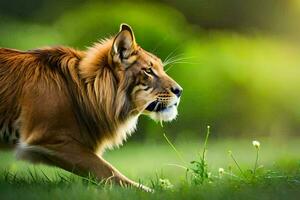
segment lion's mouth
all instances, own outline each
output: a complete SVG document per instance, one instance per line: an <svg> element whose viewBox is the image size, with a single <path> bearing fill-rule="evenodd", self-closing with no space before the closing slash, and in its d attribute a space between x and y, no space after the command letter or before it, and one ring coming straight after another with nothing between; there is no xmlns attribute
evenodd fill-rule
<svg viewBox="0 0 300 200"><path fill-rule="evenodd" d="M161 102L157 100L151 103L147 106L146 110L152 112L162 112L173 106L175 106L178 104L176 103L172 105L166 105L166 104Z"/></svg>

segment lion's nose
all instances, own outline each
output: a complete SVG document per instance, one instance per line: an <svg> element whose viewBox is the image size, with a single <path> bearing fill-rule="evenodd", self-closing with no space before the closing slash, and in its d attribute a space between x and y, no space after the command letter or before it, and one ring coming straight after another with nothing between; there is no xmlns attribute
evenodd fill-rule
<svg viewBox="0 0 300 200"><path fill-rule="evenodd" d="M183 89L180 87L172 87L171 90L177 97L180 97L182 93Z"/></svg>

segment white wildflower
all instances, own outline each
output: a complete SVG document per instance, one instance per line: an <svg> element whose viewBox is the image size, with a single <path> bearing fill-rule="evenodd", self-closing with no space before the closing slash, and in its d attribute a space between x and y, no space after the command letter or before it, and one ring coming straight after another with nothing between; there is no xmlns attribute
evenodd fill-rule
<svg viewBox="0 0 300 200"><path fill-rule="evenodd" d="M223 168L219 168L219 170L218 171L220 176L222 176L224 173L224 169Z"/></svg>
<svg viewBox="0 0 300 200"><path fill-rule="evenodd" d="M159 179L159 184L161 187L161 188L166 190L171 189L174 187L172 183L171 185L171 182L167 179Z"/></svg>
<svg viewBox="0 0 300 200"><path fill-rule="evenodd" d="M258 149L260 148L260 142L255 140L253 141L252 142L253 146Z"/></svg>

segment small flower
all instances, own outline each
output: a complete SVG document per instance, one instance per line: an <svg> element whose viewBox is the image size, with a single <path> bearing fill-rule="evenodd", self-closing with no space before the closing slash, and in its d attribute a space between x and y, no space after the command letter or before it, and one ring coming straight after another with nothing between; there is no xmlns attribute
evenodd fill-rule
<svg viewBox="0 0 300 200"><path fill-rule="evenodd" d="M219 176L222 176L224 173L224 169L223 168L219 168L218 173L219 171Z"/></svg>
<svg viewBox="0 0 300 200"><path fill-rule="evenodd" d="M174 187L172 183L171 185L171 182L167 179L159 179L159 184L161 188L167 190L168 189L172 189Z"/></svg>
<svg viewBox="0 0 300 200"><path fill-rule="evenodd" d="M259 149L260 145L260 142L255 140L253 141L252 142L253 146L257 149Z"/></svg>

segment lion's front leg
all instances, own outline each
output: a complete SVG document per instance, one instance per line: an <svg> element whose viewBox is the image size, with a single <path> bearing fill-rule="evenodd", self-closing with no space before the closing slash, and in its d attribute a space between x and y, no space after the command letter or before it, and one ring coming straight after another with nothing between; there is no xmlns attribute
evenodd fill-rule
<svg viewBox="0 0 300 200"><path fill-rule="evenodd" d="M111 183L112 182L123 187L131 187L133 186L144 190L148 192L152 191L151 189L145 186L135 182L131 180L122 174L110 164L108 162L91 151L78 145L67 145L52 145L34 146L35 148L30 149L41 149L41 151L26 152L26 157L30 159L29 157L34 158L34 162L41 162L52 165L57 166L71 172L81 176L85 176L92 175L100 181Z"/></svg>

